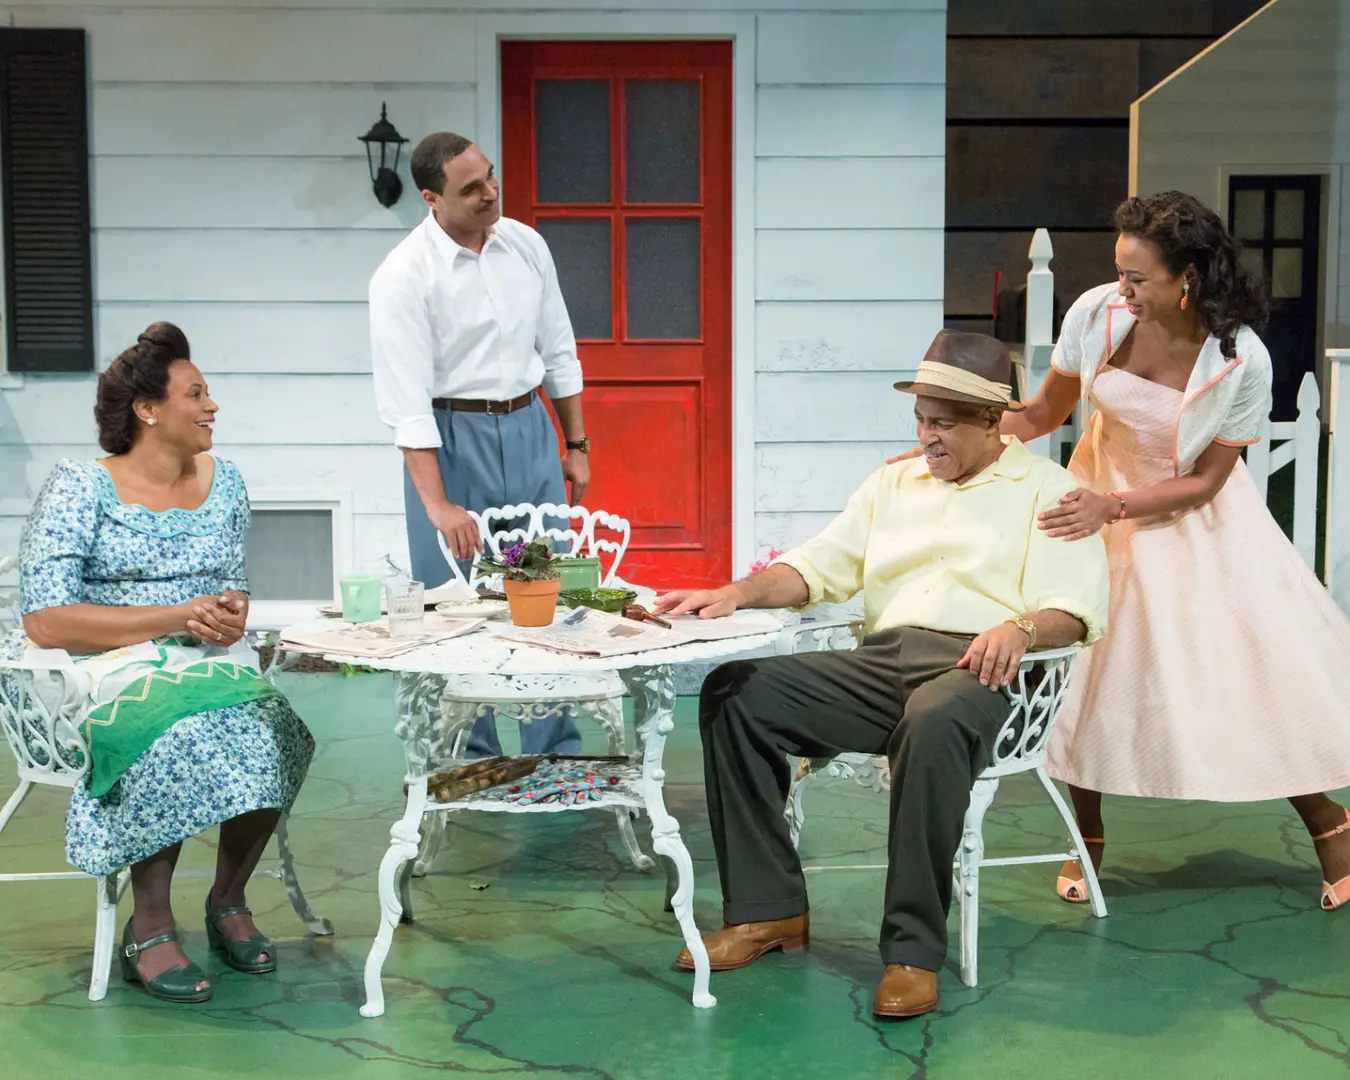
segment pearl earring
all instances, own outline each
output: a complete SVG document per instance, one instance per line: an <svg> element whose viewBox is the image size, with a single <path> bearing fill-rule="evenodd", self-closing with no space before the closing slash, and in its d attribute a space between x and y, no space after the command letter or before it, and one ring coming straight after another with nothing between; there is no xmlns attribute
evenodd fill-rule
<svg viewBox="0 0 1350 1080"><path fill-rule="evenodd" d="M151 417L146 419L145 423L149 426L154 426L157 422L155 418Z"/></svg>

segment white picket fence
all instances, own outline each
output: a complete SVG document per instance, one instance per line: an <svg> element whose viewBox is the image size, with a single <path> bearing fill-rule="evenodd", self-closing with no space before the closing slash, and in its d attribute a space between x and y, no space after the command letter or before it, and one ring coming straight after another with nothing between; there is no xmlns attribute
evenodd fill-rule
<svg viewBox="0 0 1350 1080"><path fill-rule="evenodd" d="M1269 477L1281 469L1294 468L1293 544L1308 566L1315 568L1321 425L1319 417L1321 400L1316 380L1310 372L1303 379L1297 399L1297 420L1277 423L1266 419L1260 441L1246 450L1246 465L1264 500L1268 494ZM1053 247L1046 229L1036 229L1029 251L1031 269L1027 274L1026 313L1027 340L1022 353L1022 380L1027 397L1033 396L1048 374L1053 343L1054 274L1049 265L1053 257ZM1069 422L1057 432L1036 442L1034 449L1058 461L1065 441L1076 443L1082 428L1077 407Z"/></svg>

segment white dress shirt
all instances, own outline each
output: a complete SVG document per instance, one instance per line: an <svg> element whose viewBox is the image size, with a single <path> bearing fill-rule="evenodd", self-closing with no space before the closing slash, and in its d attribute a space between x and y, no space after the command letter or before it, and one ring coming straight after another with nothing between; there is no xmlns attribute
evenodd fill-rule
<svg viewBox="0 0 1350 1080"><path fill-rule="evenodd" d="M536 230L503 216L493 228L480 254L460 246L429 215L386 258L369 282L369 312L376 406L381 419L393 429L396 446L409 449L439 448L442 444L431 404L434 397L510 401L542 386L550 398L566 398L582 392L583 381L573 333L548 247Z"/></svg>

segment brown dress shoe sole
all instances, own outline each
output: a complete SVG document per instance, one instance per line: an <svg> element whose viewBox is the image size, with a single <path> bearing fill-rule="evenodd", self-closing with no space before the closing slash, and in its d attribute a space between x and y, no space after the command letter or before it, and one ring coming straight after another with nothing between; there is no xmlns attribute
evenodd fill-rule
<svg viewBox="0 0 1350 1080"><path fill-rule="evenodd" d="M907 1019L927 1014L936 1010L938 1004L936 1000L930 1003L916 1007L884 1010L874 1007L873 1013L875 1017L883 1019Z"/></svg>
<svg viewBox="0 0 1350 1080"><path fill-rule="evenodd" d="M710 971L725 971L741 969L749 966L767 954L773 951L791 952L806 949L809 945L809 932L791 935L765 945L744 960L733 963L710 963ZM682 955L676 959L675 969L691 972L695 970L692 960L685 962Z"/></svg>

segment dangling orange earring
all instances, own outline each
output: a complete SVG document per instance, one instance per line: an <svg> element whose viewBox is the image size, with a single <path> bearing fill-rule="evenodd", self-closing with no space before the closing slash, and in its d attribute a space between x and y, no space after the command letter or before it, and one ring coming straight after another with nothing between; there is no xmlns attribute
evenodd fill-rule
<svg viewBox="0 0 1350 1080"><path fill-rule="evenodd" d="M1183 284L1183 296L1180 302L1180 307L1184 312L1189 306L1189 282Z"/></svg>

